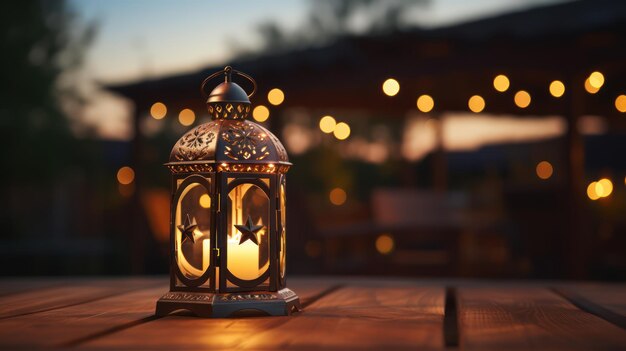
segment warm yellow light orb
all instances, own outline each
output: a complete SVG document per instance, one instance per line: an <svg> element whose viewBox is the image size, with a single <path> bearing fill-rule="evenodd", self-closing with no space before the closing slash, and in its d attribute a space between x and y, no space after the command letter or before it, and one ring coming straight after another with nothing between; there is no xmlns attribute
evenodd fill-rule
<svg viewBox="0 0 626 351"><path fill-rule="evenodd" d="M599 89L603 86L605 80L604 75L600 72L596 71L592 73L591 73L588 79L589 81L590 86L594 88Z"/></svg>
<svg viewBox="0 0 626 351"><path fill-rule="evenodd" d="M150 111L151 116L156 119L161 119L165 117L167 113L167 110L166 105L160 102L156 102L151 106Z"/></svg>
<svg viewBox="0 0 626 351"><path fill-rule="evenodd" d="M618 111L623 113L626 112L626 95L619 95L615 100L615 107Z"/></svg>
<svg viewBox="0 0 626 351"><path fill-rule="evenodd" d="M514 101L517 106L521 108L525 108L529 106L531 102L531 97L529 93L523 90L521 90L516 93L514 97Z"/></svg>
<svg viewBox="0 0 626 351"><path fill-rule="evenodd" d="M393 239L391 235L387 234L381 234L381 235L377 237L375 244L376 249L379 253L384 254L384 255L389 254L393 251L395 244Z"/></svg>
<svg viewBox="0 0 626 351"><path fill-rule="evenodd" d="M563 95L565 91L565 87L563 83L562 82L558 80L553 80L555 81L552 81L549 87L549 91L552 96L557 97L557 98L562 96Z"/></svg>
<svg viewBox="0 0 626 351"><path fill-rule="evenodd" d="M195 119L195 113L190 109L183 109L179 114L178 119L180 124L184 126L189 126L194 123Z"/></svg>
<svg viewBox="0 0 626 351"><path fill-rule="evenodd" d="M434 101L432 97L428 95L422 95L418 97L417 102L417 108L422 112L426 113L431 111L434 107Z"/></svg>
<svg viewBox="0 0 626 351"><path fill-rule="evenodd" d="M607 178L603 178L598 181L596 185L596 191L600 197L606 197L608 196L612 193L613 189L613 183ZM602 187L602 193L598 192L598 187Z"/></svg>
<svg viewBox="0 0 626 351"><path fill-rule="evenodd" d="M584 85L585 89L588 93L593 94L597 93L599 90L599 88L593 87L590 82L590 80L588 77L585 81Z"/></svg>
<svg viewBox="0 0 626 351"><path fill-rule="evenodd" d="M252 114L254 119L259 122L263 122L267 120L269 118L270 112L268 108L263 105L258 105L253 109Z"/></svg>
<svg viewBox="0 0 626 351"><path fill-rule="evenodd" d="M550 162L546 161L542 161L537 164L536 169L536 173L539 178L544 180L548 179L552 176L553 172L553 167Z"/></svg>
<svg viewBox="0 0 626 351"><path fill-rule="evenodd" d="M319 127L321 131L328 134L328 133L332 133L335 129L336 125L337 124L335 119L331 116L327 115L327 116L322 117L319 122Z"/></svg>
<svg viewBox="0 0 626 351"><path fill-rule="evenodd" d="M117 179L120 184L126 185L131 184L134 180L135 176L135 172L134 171L131 167L125 166L119 169L117 173Z"/></svg>
<svg viewBox="0 0 626 351"><path fill-rule="evenodd" d="M347 199L347 195L345 191L341 188L335 188L331 190L329 194L329 198L330 202L334 205L339 206L345 203Z"/></svg>
<svg viewBox="0 0 626 351"><path fill-rule="evenodd" d="M211 200L209 196L210 195L204 194L200 196L199 201L199 205L204 208L208 208L207 209L211 207Z"/></svg>
<svg viewBox="0 0 626 351"><path fill-rule="evenodd" d="M340 123L337 123L333 131L334 136L338 139L340 140L344 140L348 138L351 132L349 125L343 122L338 122Z"/></svg>
<svg viewBox="0 0 626 351"><path fill-rule="evenodd" d="M267 96L269 102L273 105L279 105L284 101L285 97L283 91L277 88L273 88L275 89L270 90Z"/></svg>
<svg viewBox="0 0 626 351"><path fill-rule="evenodd" d="M505 92L509 87L510 86L510 82L507 76L505 75L500 74L495 77L493 81L493 85L496 90L500 92Z"/></svg>
<svg viewBox="0 0 626 351"><path fill-rule="evenodd" d="M389 96L394 96L398 93L400 89L400 85L398 81L392 78L388 78L383 84L382 88L384 93Z"/></svg>
<svg viewBox="0 0 626 351"><path fill-rule="evenodd" d="M597 182L594 181L589 184L587 188L587 196L592 200L596 200L600 198L596 192L596 188Z"/></svg>
<svg viewBox="0 0 626 351"><path fill-rule="evenodd" d="M468 101L468 106L471 111L475 113L479 113L484 110L485 106L485 100L479 95L473 95Z"/></svg>

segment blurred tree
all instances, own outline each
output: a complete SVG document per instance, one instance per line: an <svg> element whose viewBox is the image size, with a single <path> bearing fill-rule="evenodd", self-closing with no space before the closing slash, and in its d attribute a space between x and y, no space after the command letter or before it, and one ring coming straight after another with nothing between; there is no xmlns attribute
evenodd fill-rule
<svg viewBox="0 0 626 351"><path fill-rule="evenodd" d="M62 104L75 105L84 102L77 87L75 78L83 58L84 51L94 34L94 26L80 27L63 0L26 0L15 2L1 2L0 7L0 32L1 38L0 73L3 83L0 87L0 125L3 132L3 142L8 143L1 151L1 163L8 166L2 174L4 185L8 179L11 183L29 183L35 180L39 181L52 180L73 159L72 154L75 150L70 147L73 138L70 121L64 112Z"/></svg>
<svg viewBox="0 0 626 351"><path fill-rule="evenodd" d="M81 184L87 183L84 171L88 169L96 175L98 158L94 155L93 142L88 140L78 140L71 131L79 124L68 117L67 108L82 106L86 102L80 91L77 78L85 50L95 33L95 25L81 24L63 0L24 0L15 2L5 1L0 3L0 66L0 127L3 146L0 150L0 161L3 165L3 171L0 175L0 199L2 206L0 220L3 230L3 239L32 238L33 233L49 239L53 233L68 231L68 219L74 215L68 201L73 194L68 194L67 189L75 188L79 194L83 190L73 184L78 178Z"/></svg>
<svg viewBox="0 0 626 351"><path fill-rule="evenodd" d="M263 43L262 50L270 50L285 49L321 43L348 35L360 33L378 34L397 31L404 27L409 22L407 17L415 7L427 5L430 0L316 0L311 2L310 10L307 21L299 28L294 31L286 32L277 22L267 22L260 24L258 28Z"/></svg>

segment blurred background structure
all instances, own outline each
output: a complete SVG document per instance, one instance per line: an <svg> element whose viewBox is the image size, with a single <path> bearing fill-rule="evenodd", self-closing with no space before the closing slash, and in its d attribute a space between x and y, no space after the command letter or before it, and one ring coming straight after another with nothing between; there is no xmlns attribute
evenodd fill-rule
<svg viewBox="0 0 626 351"><path fill-rule="evenodd" d="M266 125L283 141L294 165L288 175L289 272L297 274L333 274L588 279L624 280L626 271L626 95L626 2L615 0L542 1L442 0L385 1L363 0L277 1L262 5L240 1L219 4L190 1L85 2L49 0L2 4L0 124L3 132L0 254L4 275L39 274L141 274L166 272L169 229L169 173L164 165L175 142L187 129L210 120L198 88L203 78L228 64L255 77L261 89L253 99L253 119Z"/></svg>

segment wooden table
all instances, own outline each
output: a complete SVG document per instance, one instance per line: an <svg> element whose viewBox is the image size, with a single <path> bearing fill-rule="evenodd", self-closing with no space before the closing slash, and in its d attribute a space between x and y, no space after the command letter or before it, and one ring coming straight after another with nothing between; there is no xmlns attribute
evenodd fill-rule
<svg viewBox="0 0 626 351"><path fill-rule="evenodd" d="M177 350L246 349L375 349L394 350L403 349L426 350L460 349L477 350L626 350L626 284L452 280L333 278L291 278L288 285L299 294L305 311L289 317L254 317L219 319L202 319L182 314L159 318L153 315L156 300L167 291L167 277L152 278L2 279L0 285L0 350L45 348L62 349L138 350L143 349Z"/></svg>

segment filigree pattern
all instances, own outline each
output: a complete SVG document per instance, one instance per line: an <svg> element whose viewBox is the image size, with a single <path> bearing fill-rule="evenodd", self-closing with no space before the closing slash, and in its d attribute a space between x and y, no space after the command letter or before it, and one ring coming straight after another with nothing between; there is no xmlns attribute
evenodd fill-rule
<svg viewBox="0 0 626 351"><path fill-rule="evenodd" d="M215 119L230 119L239 120L247 118L250 111L250 103L240 103L218 102L208 103L208 111L211 116Z"/></svg>
<svg viewBox="0 0 626 351"><path fill-rule="evenodd" d="M207 157L211 152L211 144L215 139L216 134L214 130L217 125L213 122L204 124L195 128L183 136L179 141L175 148L174 157L176 161L188 161L201 160Z"/></svg>
<svg viewBox="0 0 626 351"><path fill-rule="evenodd" d="M223 141L227 143L224 147L224 154L232 160L262 160L270 155L268 142L269 138L267 133L260 131L253 123L233 123L225 130L221 134Z"/></svg>

